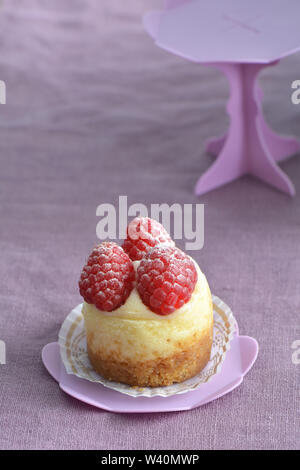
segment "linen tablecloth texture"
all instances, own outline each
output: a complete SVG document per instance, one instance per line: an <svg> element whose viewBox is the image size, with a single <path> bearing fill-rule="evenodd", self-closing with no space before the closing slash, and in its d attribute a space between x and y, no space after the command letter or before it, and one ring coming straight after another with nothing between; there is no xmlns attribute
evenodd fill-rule
<svg viewBox="0 0 300 470"><path fill-rule="evenodd" d="M228 122L225 107L228 91L226 82L218 71L188 62L158 49L144 32L141 22L142 14L160 5L159 0L76 0L27 1L7 0L0 12L0 77L7 85L7 105L0 105L0 218L1 222L0 305L0 337L7 345L7 364L0 366L0 449L299 449L300 367L292 363L292 342L300 338L299 306L300 164L298 156L281 165L296 184L297 196L292 199L248 177L199 198L192 194L197 178L213 161L204 151L204 139L225 130ZM187 412L147 415L116 415L90 407L65 395L45 370L41 360L41 349L47 343L56 340L61 323L70 310L81 300L77 290L77 280L86 256L96 240L96 207L104 202L117 204L119 195L128 195L128 203L205 203L205 248L193 254L209 279L213 292L230 305L239 323L241 333L255 336L261 346L257 362L241 386L232 393L208 405ZM300 57L299 53L262 73L261 82L265 91L264 110L275 130L300 136L300 107L291 103L291 82L300 78Z"/></svg>

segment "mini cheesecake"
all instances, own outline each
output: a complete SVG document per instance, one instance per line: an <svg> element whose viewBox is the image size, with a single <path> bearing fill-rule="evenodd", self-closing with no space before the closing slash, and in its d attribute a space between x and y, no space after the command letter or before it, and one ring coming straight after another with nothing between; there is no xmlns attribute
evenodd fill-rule
<svg viewBox="0 0 300 470"><path fill-rule="evenodd" d="M206 365L210 358L213 336L213 310L211 293L206 278L195 261L175 246L168 233L158 222L148 218L137 218L128 225L127 236L122 247L112 242L104 242L93 249L81 273L79 284L80 293L84 299L82 311L84 318L89 359L94 369L106 379L139 387L156 387L165 386L184 381L198 374Z"/></svg>

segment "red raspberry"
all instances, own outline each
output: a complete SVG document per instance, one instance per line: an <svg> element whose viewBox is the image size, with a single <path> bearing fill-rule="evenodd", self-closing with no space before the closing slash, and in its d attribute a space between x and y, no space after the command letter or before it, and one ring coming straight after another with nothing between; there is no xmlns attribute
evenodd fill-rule
<svg viewBox="0 0 300 470"><path fill-rule="evenodd" d="M127 237L123 244L123 249L133 261L142 259L149 250L155 246L162 244L167 244L171 246L176 246L168 233L160 223L148 217L138 217L131 221L127 228Z"/></svg>
<svg viewBox="0 0 300 470"><path fill-rule="evenodd" d="M104 242L94 248L88 259L86 264L83 268L79 282L79 290L85 301L90 304L94 304L99 310L110 312L124 304L133 288L133 284L135 276L133 264L129 257L120 246L112 242Z"/></svg>
<svg viewBox="0 0 300 470"><path fill-rule="evenodd" d="M198 278L196 269L192 260L178 248L165 246L157 246L147 253L143 260L141 261L137 271L137 288L143 303L149 307L154 312L160 315L166 315L170 314L188 302L194 290Z"/></svg>

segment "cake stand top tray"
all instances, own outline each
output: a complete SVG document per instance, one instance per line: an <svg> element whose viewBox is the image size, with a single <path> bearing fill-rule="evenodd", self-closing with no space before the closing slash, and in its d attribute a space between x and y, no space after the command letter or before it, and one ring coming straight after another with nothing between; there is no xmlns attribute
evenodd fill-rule
<svg viewBox="0 0 300 470"><path fill-rule="evenodd" d="M299 0L291 0L287 3L282 0L237 0L212 0L208 1L198 0L166 0L166 9L162 12L152 12L145 16L145 26L148 31L155 39L158 46L173 53L194 61L203 63L222 62L269 63L287 56L298 51L300 47L300 30L299 26L300 4Z"/></svg>

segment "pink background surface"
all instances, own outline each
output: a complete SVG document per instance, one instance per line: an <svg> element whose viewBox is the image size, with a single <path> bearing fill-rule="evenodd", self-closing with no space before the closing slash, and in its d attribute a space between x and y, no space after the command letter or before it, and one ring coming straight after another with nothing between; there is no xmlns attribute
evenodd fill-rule
<svg viewBox="0 0 300 470"><path fill-rule="evenodd" d="M160 5L160 1L80 0L29 0L25 3L11 0L0 13L0 78L7 84L7 104L0 107L0 231L0 337L7 344L7 364L0 367L0 448L119 449L254 449L299 448L300 366L292 365L292 341L300 339L299 302L300 163L298 156L281 165L296 185L297 197L293 200L247 177L200 198L192 194L198 175L211 164L211 158L204 153L204 140L212 135L225 132L227 123L225 105L228 93L226 81L217 71L184 61L154 47L153 42L143 31L141 19L143 13ZM205 248L193 254L208 277L213 292L230 305L239 323L240 333L255 337L260 345L260 356L240 388L215 402L187 412L150 415L114 415L85 405L62 393L41 364L41 349L46 343L56 340L60 324L70 309L80 302L77 286L78 275L89 249L95 243L96 207L103 202L117 203L119 194L128 194L129 203L205 203ZM300 60L297 54L262 74L261 83L265 92L264 108L268 120L278 132L300 134L300 107L291 104L291 81L299 79Z"/></svg>

